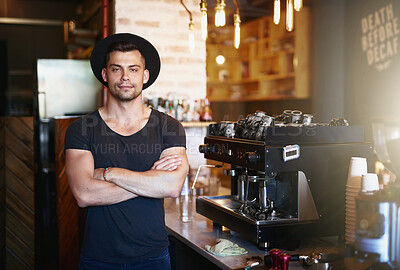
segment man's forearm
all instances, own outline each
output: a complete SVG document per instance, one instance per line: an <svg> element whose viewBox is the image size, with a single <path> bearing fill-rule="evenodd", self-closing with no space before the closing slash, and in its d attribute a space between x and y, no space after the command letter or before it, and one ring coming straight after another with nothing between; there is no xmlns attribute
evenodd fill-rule
<svg viewBox="0 0 400 270"><path fill-rule="evenodd" d="M110 205L122 202L139 196L123 188L112 183L109 183L105 181L91 178L84 182L88 184L78 189L72 190L79 206L82 207L94 206L105 205Z"/></svg>
<svg viewBox="0 0 400 270"><path fill-rule="evenodd" d="M184 181L187 174L187 170L184 166L178 169L173 171L155 170L151 170L143 172L136 172L120 168L110 168L107 174L107 180L117 185L122 188L127 190L140 196L151 197L155 198L174 197L178 197Z"/></svg>

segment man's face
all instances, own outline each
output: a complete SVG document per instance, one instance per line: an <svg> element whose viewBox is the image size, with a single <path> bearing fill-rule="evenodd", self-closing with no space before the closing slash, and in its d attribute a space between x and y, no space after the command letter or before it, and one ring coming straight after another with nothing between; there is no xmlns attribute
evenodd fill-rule
<svg viewBox="0 0 400 270"><path fill-rule="evenodd" d="M149 78L149 74L148 70L145 70L145 63L143 58L139 51L135 50L136 51L124 52L116 51L111 53L106 68L103 68L102 73L103 80L108 83L110 93L121 101L130 101L138 97L142 93L143 84L147 82Z"/></svg>

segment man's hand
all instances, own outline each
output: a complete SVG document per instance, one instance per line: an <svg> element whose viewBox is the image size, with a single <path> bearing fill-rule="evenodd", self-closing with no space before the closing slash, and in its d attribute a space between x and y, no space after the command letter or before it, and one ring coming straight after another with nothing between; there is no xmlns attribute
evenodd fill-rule
<svg viewBox="0 0 400 270"><path fill-rule="evenodd" d="M154 170L164 170L173 171L177 169L182 163L182 159L176 155L169 155L160 159L154 163L151 169Z"/></svg>
<svg viewBox="0 0 400 270"><path fill-rule="evenodd" d="M97 179L98 180L104 180L104 176L103 178L105 168L97 168L99 169L95 169L94 172L93 178Z"/></svg>

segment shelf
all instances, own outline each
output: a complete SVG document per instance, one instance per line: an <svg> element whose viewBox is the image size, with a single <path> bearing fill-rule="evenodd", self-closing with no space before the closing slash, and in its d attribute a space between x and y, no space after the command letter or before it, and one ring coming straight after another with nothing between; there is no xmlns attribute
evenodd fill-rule
<svg viewBox="0 0 400 270"><path fill-rule="evenodd" d="M237 85L254 83L258 83L259 80L258 79L254 79L246 78L247 79L237 80L233 80L235 81L230 80L224 81L208 81L207 84L214 85Z"/></svg>
<svg viewBox="0 0 400 270"><path fill-rule="evenodd" d="M291 38L294 38L295 37L294 32L290 32L292 33L285 33L284 35L274 38L268 37L264 37L259 39L259 42L268 42L278 40L283 40Z"/></svg>
<svg viewBox="0 0 400 270"><path fill-rule="evenodd" d="M231 102L248 102L267 101L287 100L308 100L308 98L300 98L293 96L268 96L266 97L243 97L235 99L229 98L210 98L210 102L230 103Z"/></svg>
<svg viewBox="0 0 400 270"><path fill-rule="evenodd" d="M208 81L207 84L212 85L238 85L247 84L258 83L261 81L271 81L278 80L291 79L295 77L295 72L290 72L292 73L283 74L279 74L261 75L259 78L255 79L246 78L246 79L231 81L230 80L224 81Z"/></svg>
<svg viewBox="0 0 400 270"><path fill-rule="evenodd" d="M276 74L264 75L260 76L258 80L263 81L269 81L278 80L291 79L295 77L295 73L293 72L285 74Z"/></svg>
<svg viewBox="0 0 400 270"><path fill-rule="evenodd" d="M197 127L207 127L211 124L215 124L215 122L181 122L181 123L184 128Z"/></svg>
<svg viewBox="0 0 400 270"><path fill-rule="evenodd" d="M258 58L261 59L271 57L275 57L283 55L294 54L295 52L294 48L290 48L285 50L286 49L281 50L273 51L260 52Z"/></svg>

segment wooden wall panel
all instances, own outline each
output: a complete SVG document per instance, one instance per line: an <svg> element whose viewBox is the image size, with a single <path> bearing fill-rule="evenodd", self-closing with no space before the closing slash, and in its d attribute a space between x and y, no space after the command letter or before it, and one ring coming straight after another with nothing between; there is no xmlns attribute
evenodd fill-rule
<svg viewBox="0 0 400 270"><path fill-rule="evenodd" d="M79 261L81 239L83 234L84 216L84 209L79 208L74 197L70 189L65 171L65 160L64 141L66 129L76 118L69 118L67 119L56 119L54 123L55 150L56 164L55 170L57 183L56 187L57 193L57 208L59 239L59 260L60 270L78 269L77 268Z"/></svg>
<svg viewBox="0 0 400 270"><path fill-rule="evenodd" d="M5 243L5 157L4 159L5 153L5 141L4 137L5 129L5 122L4 118L0 117L0 269L4 269L5 267L6 256Z"/></svg>
<svg viewBox="0 0 400 270"><path fill-rule="evenodd" d="M2 214L4 218L5 246L5 261L4 269L10 270L17 269L34 269L35 261L35 239L34 235L35 227L34 186L34 123L33 117L4 117L1 119L0 136L0 172L4 183L3 187L0 183L0 193L3 199L0 199Z"/></svg>

